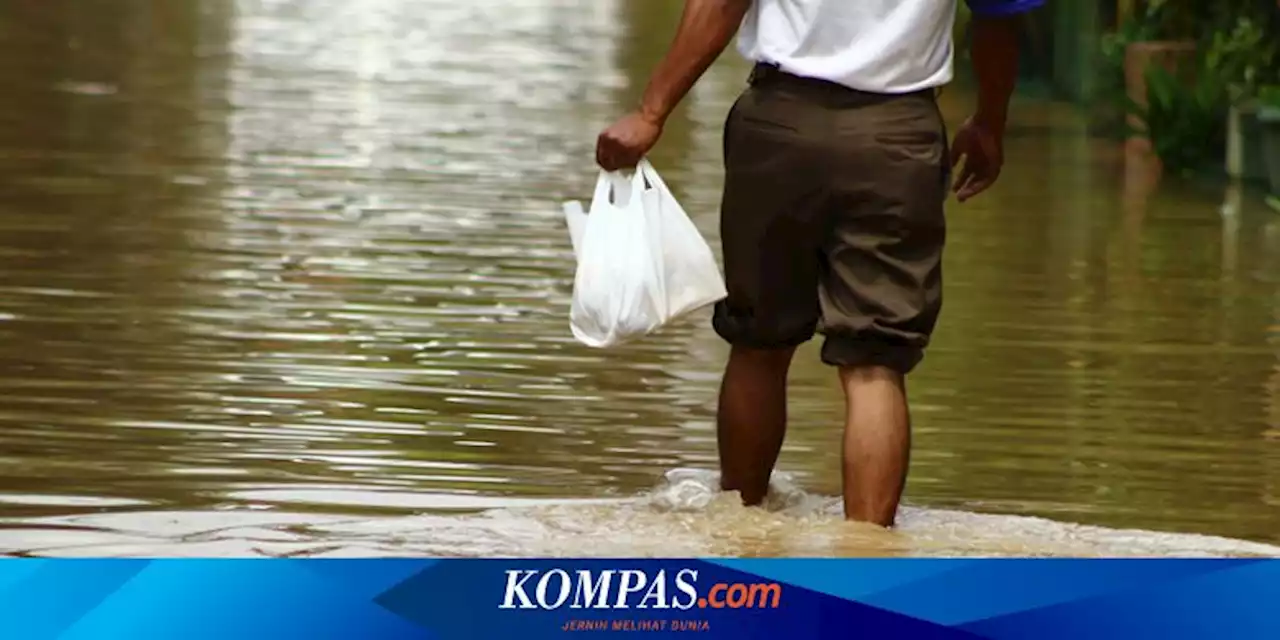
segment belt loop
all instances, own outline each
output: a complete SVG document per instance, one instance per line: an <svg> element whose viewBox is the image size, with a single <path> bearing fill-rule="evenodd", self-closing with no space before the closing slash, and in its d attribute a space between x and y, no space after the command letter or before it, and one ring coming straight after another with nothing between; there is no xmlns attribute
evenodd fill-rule
<svg viewBox="0 0 1280 640"><path fill-rule="evenodd" d="M750 85L755 86L775 75L779 70L778 65L764 62L757 62L753 67L748 79Z"/></svg>

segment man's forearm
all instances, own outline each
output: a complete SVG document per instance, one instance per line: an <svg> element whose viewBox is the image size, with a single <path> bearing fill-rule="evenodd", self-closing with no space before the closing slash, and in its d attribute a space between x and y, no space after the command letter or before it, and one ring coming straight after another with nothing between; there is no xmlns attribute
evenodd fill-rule
<svg viewBox="0 0 1280 640"><path fill-rule="evenodd" d="M687 0L676 36L667 54L655 70L642 98L640 112L645 119L658 124L662 124L701 76L724 50L734 36L753 0Z"/></svg>
<svg viewBox="0 0 1280 640"><path fill-rule="evenodd" d="M973 23L971 55L978 87L978 102L975 120L987 125L1003 130L1007 119L1008 105L1017 81L1019 62L1020 17L1016 14L1007 16L975 17Z"/></svg>

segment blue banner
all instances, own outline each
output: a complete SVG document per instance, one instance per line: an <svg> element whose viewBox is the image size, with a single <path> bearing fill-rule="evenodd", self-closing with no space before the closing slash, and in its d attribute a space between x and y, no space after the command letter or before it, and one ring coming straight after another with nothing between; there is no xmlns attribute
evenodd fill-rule
<svg viewBox="0 0 1280 640"><path fill-rule="evenodd" d="M643 634L650 637L798 638L1071 638L1280 638L1280 562L1265 560L724 560L7 560L0 563L0 638L42 639L157 638L271 638L455 639L572 637L583 634Z"/></svg>

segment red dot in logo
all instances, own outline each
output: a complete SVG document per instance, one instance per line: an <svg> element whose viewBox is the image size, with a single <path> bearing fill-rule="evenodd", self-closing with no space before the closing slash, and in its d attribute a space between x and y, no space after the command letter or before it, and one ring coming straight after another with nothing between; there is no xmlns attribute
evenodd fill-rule
<svg viewBox="0 0 1280 640"><path fill-rule="evenodd" d="M707 605L707 600L704 598L699 598L697 604L699 608L705 608Z"/></svg>

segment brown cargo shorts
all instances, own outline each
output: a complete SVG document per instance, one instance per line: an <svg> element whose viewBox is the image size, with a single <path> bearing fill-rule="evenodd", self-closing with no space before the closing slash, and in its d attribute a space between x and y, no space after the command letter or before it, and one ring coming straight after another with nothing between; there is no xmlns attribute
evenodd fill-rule
<svg viewBox="0 0 1280 640"><path fill-rule="evenodd" d="M937 322L942 302L942 256L946 231L944 208L950 177L946 130L933 90L895 96L865 93L821 81L794 77L762 64L753 71L750 84L728 114L724 133L725 179L721 220L721 236L728 297L716 305L713 322L716 332L730 344L760 348L794 347L824 333L822 361L833 366L883 365L906 375L919 364Z"/></svg>

